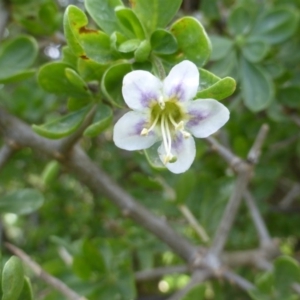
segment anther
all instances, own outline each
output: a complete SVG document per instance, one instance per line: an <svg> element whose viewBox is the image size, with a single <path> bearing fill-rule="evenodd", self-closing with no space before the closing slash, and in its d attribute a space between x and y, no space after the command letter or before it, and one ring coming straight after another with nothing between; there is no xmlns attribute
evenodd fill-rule
<svg viewBox="0 0 300 300"><path fill-rule="evenodd" d="M160 96L158 100L159 105L162 110L165 108L165 104L164 97L162 96Z"/></svg>
<svg viewBox="0 0 300 300"><path fill-rule="evenodd" d="M189 138L191 135L189 132L182 130L181 129L181 133L182 133L184 138Z"/></svg>
<svg viewBox="0 0 300 300"><path fill-rule="evenodd" d="M146 128L143 128L140 134L142 136L147 136L149 132L150 131Z"/></svg>

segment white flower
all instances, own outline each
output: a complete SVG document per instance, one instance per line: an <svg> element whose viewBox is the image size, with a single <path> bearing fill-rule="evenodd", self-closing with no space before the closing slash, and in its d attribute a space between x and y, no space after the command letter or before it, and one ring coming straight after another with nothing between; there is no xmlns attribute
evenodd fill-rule
<svg viewBox="0 0 300 300"><path fill-rule="evenodd" d="M130 72L124 77L122 91L125 101L132 110L119 119L114 128L113 138L116 145L120 148L127 150L136 150L147 149L162 139L162 144L158 147L158 155L165 166L173 173L182 173L189 169L195 157L196 150L193 135L198 138L205 138L214 133L228 121L229 117L229 111L224 105L213 99L202 99L192 100L196 95L199 84L199 73L196 65L189 61L183 61L172 68L169 74L163 82L149 72L140 70Z"/></svg>

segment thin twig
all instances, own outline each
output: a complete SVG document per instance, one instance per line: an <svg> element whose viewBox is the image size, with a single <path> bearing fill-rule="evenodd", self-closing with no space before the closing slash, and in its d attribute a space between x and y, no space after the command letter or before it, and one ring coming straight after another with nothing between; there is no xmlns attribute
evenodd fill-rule
<svg viewBox="0 0 300 300"><path fill-rule="evenodd" d="M24 251L13 245L9 243L5 243L5 245L11 252L19 257L35 274L37 276L45 282L61 293L63 295L69 299L72 300L87 300L85 297L78 295L75 291L71 290L68 286L58 279L52 276L43 270L40 265L39 265L31 259L31 257L27 255Z"/></svg>
<svg viewBox="0 0 300 300"><path fill-rule="evenodd" d="M0 42L4 36L5 30L9 17L9 13L6 7L5 6L4 1L1 1L0 4Z"/></svg>
<svg viewBox="0 0 300 300"><path fill-rule="evenodd" d="M247 186L250 178L251 172L251 167L246 167L243 172L239 172L234 189L229 201L226 207L216 233L213 241L211 247L210 251L212 255L216 256L220 255L224 247L226 242L233 223L236 217L237 212L241 202L242 197Z"/></svg>
<svg viewBox="0 0 300 300"><path fill-rule="evenodd" d="M13 150L12 148L5 144L0 150L0 171L2 168L12 155L14 151Z"/></svg>
<svg viewBox="0 0 300 300"><path fill-rule="evenodd" d="M267 124L263 124L260 129L256 137L255 141L248 154L247 159L251 164L256 164L258 161L259 157L261 153L261 149L263 144L265 140L269 130L269 126Z"/></svg>
<svg viewBox="0 0 300 300"><path fill-rule="evenodd" d="M168 300L179 300L183 299L183 297L189 293L192 289L206 280L212 275L211 272L204 270L198 270L194 272L191 279L187 285L181 290L176 293L167 299Z"/></svg>
<svg viewBox="0 0 300 300"><path fill-rule="evenodd" d="M149 270L141 271L135 273L135 277L136 281L146 281L155 279L160 278L165 275L177 273L185 273L189 272L189 270L188 266L184 265L179 265L181 266L174 266L157 268Z"/></svg>
<svg viewBox="0 0 300 300"><path fill-rule="evenodd" d="M247 190L244 194L244 198L247 206L251 215L252 219L257 231L259 237L260 243L261 247L262 246L272 243L272 241L265 223L257 207L254 199L250 192Z"/></svg>
<svg viewBox="0 0 300 300"><path fill-rule="evenodd" d="M289 207L293 202L300 194L300 186L297 182L296 184L294 184L292 188L280 202L278 206L281 208L285 209Z"/></svg>
<svg viewBox="0 0 300 300"><path fill-rule="evenodd" d="M198 235L203 241L205 243L209 242L209 238L205 230L198 221L187 206L185 205L179 205L179 208L181 212L187 220L191 226L196 232Z"/></svg>
<svg viewBox="0 0 300 300"><path fill-rule="evenodd" d="M211 139L206 139L216 147L216 149L221 156L226 159L229 164L237 171L238 175L234 189L232 194L223 214L222 218L215 235L209 254L210 257L218 257L222 252L228 237L230 231L234 221L242 199L243 195L247 188L252 172L253 164L257 163L260 153L262 145L266 137L268 131L268 127L266 124L262 125L250 150L247 157L247 162L242 161L242 160L233 154L227 149L215 141ZM239 162L233 165L232 162L233 161Z"/></svg>
<svg viewBox="0 0 300 300"><path fill-rule="evenodd" d="M217 152L229 165L230 166L235 170L238 165L240 165L241 162L242 164L242 159L237 156L234 154L228 149L222 145L215 139L213 137L209 137L205 139L207 143L211 146L213 150Z"/></svg>
<svg viewBox="0 0 300 300"><path fill-rule="evenodd" d="M63 164L85 184L97 195L104 195L114 203L126 217L130 217L169 246L171 249L186 261L192 260L197 252L197 248L184 238L175 232L171 226L162 218L155 215L148 209L141 204L124 190L92 161L82 149L77 145L69 154L67 159L59 151L61 148L61 141L53 140L49 140L41 137L34 133L29 126L0 108L0 129L6 137L17 142L20 147L30 147L36 150L41 151L46 155L59 160Z"/></svg>
<svg viewBox="0 0 300 300"><path fill-rule="evenodd" d="M247 291L253 289L254 289L254 285L242 277L237 274L234 273L228 270L227 270L222 273L223 277L240 287L242 289Z"/></svg>

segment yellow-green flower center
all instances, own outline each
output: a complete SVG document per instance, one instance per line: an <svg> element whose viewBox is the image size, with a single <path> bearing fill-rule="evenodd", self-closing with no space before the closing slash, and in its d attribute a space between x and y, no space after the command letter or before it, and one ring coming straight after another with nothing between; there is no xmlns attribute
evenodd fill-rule
<svg viewBox="0 0 300 300"><path fill-rule="evenodd" d="M145 136L156 127L160 130L165 151L164 164L175 162L178 159L171 153L172 145L172 140L178 130L183 134L184 138L190 137L190 134L184 130L184 121L186 114L177 99L170 99L166 101L160 99L161 101L153 103L153 104L150 108L150 124L149 128L145 128L141 131L141 135Z"/></svg>

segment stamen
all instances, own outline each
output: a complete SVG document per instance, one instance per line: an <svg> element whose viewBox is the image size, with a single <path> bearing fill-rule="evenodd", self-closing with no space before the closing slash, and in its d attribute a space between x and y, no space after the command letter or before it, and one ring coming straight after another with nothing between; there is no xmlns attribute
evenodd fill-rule
<svg viewBox="0 0 300 300"><path fill-rule="evenodd" d="M161 95L158 100L158 103L161 109L163 110L165 108L165 104L164 97Z"/></svg>
<svg viewBox="0 0 300 300"><path fill-rule="evenodd" d="M166 154L164 158L164 164L166 164L170 162L172 163L176 161L178 159L171 153L172 139L168 121L165 117L165 115L163 115L162 122L162 131L164 143L165 150Z"/></svg>
<svg viewBox="0 0 300 300"><path fill-rule="evenodd" d="M167 152L166 156L168 155L167 151L168 147L168 143L165 126L165 115L162 115L161 124L161 128L162 138L165 150L166 154Z"/></svg>
<svg viewBox="0 0 300 300"><path fill-rule="evenodd" d="M182 133L184 138L188 138L192 135L190 133L184 130L181 130L181 134Z"/></svg>
<svg viewBox="0 0 300 300"><path fill-rule="evenodd" d="M159 118L159 115L158 115L152 124L149 129L145 128L143 128L140 134L142 136L147 136L149 132L153 130L157 123Z"/></svg>
<svg viewBox="0 0 300 300"><path fill-rule="evenodd" d="M184 129L184 123L185 122L181 121L178 123L176 123L176 122L172 116L173 115L169 115L169 119L174 126L176 130L180 130Z"/></svg>

